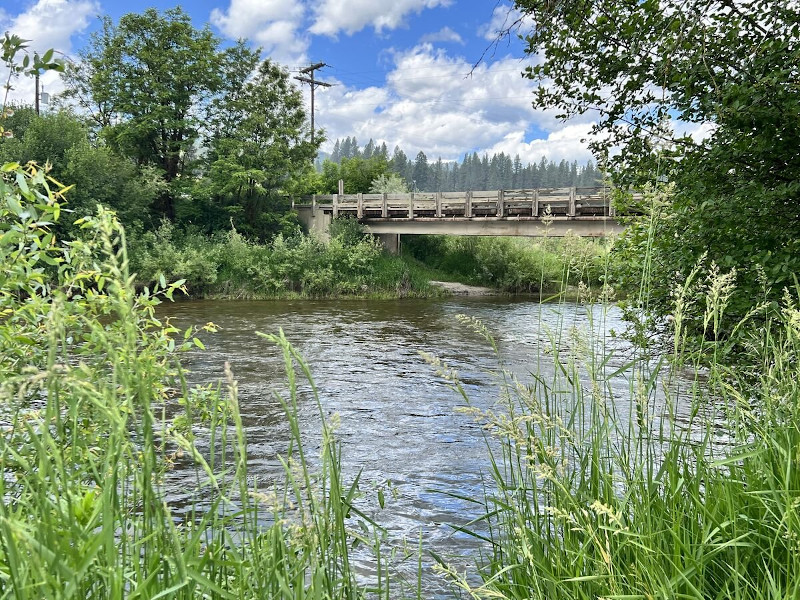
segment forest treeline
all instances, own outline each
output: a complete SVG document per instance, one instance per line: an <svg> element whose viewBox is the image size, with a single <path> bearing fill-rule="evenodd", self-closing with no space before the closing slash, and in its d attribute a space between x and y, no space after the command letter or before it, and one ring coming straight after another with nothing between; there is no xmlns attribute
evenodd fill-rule
<svg viewBox="0 0 800 600"><path fill-rule="evenodd" d="M434 162L421 150L412 161L403 149L396 145L390 157L386 142L378 144L371 138L362 149L354 136L335 140L333 151L326 159L339 165L354 159L366 161L374 160L386 162L389 171L400 177L410 191L441 192L459 191L581 186L597 186L602 179L602 173L591 160L581 166L577 161L562 160L557 163L542 156L538 163L524 163L518 154L512 157L502 152L490 154L466 153L461 161L445 161L438 157ZM324 171L324 162L318 162L318 169Z"/></svg>

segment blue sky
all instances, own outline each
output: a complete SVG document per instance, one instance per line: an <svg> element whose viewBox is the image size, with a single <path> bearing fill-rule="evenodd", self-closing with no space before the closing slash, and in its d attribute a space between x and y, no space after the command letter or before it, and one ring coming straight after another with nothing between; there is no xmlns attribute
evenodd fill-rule
<svg viewBox="0 0 800 600"><path fill-rule="evenodd" d="M466 152L504 152L532 162L542 158L586 161L590 156L583 141L591 123L586 119L562 124L551 114L531 108L533 84L519 75L536 57L525 57L521 41L511 38L492 46L497 31L513 14L507 0L313 0L200 0L181 3L199 28L208 24L219 38L228 41L242 37L265 50L263 54L295 70L312 62L324 62L331 66L317 72L317 77L335 86L317 90L317 126L324 128L330 141L322 148L329 151L334 139L354 135L362 146L372 137L379 143L386 142L391 151L397 144L413 157L421 149L432 159L458 160ZM178 3L161 0L141 3L116 0L4 0L0 6L0 28L31 40L31 49L54 48L75 57L98 24L97 15L109 15L116 21L121 15L154 7L163 10ZM29 82L19 80L13 96L24 99L34 96ZM44 89L56 94L61 87L57 77L48 74ZM470 75L471 68L488 52Z"/></svg>

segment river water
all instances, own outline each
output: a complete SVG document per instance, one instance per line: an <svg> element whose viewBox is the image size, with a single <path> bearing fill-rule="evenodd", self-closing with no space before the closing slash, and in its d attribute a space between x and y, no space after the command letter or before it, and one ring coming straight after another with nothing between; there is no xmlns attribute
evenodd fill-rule
<svg viewBox="0 0 800 600"><path fill-rule="evenodd" d="M218 333L201 336L208 350L189 354L183 364L190 369L193 384L221 380L223 364L229 361L238 382L241 410L247 434L251 475L267 481L281 471L277 457L285 448L289 435L283 412L273 393L284 390L285 378L280 351L254 332L276 333L280 328L308 361L317 384L323 411L341 420L335 436L341 441L346 482L361 470L362 508L388 530L391 543L398 544L405 538L414 547L421 533L424 546L453 561L461 570L473 570L481 543L455 529L481 514L479 506L456 497L481 499L490 483L486 445L480 423L455 409L465 403L420 355L420 351L435 355L456 369L473 406L490 409L498 400L496 373L500 361L524 380L533 371L545 374L553 370L551 351L568 352L591 337L613 356L604 367L610 373L630 359L630 349L611 332L625 330L617 308L568 303L544 304L523 299L487 298L456 298L430 300L240 301L193 301L162 306L161 314L180 326L213 322L219 327ZM307 396L301 406L300 422L312 445L320 428L320 415L312 399ZM486 341L456 318L460 313L480 320L494 334L499 350L499 359ZM453 597L446 584L425 568L425 597ZM610 381L611 391L627 398L629 381L620 375ZM399 568L400 574L414 580L416 559ZM377 488L385 488L386 506L382 511L377 507ZM362 568L368 573L370 562L365 557Z"/></svg>

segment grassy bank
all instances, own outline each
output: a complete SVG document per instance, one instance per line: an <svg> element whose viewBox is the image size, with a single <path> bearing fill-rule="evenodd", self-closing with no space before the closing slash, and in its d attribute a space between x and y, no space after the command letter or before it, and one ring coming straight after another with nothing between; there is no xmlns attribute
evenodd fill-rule
<svg viewBox="0 0 800 600"><path fill-rule="evenodd" d="M135 237L131 244L131 266L140 287L151 286L163 278L167 281L183 280L191 296L242 299L352 297L433 297L443 292L428 283L433 279L490 287L505 293L544 293L549 296L559 294L581 283L598 288L604 276L609 250L609 243L572 237L561 239L486 238L434 236L403 236L401 256L391 255L353 221L344 219L334 223L330 241L324 242L311 236L279 237L266 244L252 243L234 230L211 237L190 231L178 230L166 222L158 230Z"/></svg>
<svg viewBox="0 0 800 600"><path fill-rule="evenodd" d="M189 294L195 297L246 299L360 297L434 297L442 292L430 285L427 271L417 263L386 253L377 241L351 227L340 227L328 243L311 236L278 237L266 245L250 242L234 230L211 237L197 233L176 230L173 226L164 223L157 231L144 234L131 244L132 269L140 286L150 286L163 278L168 281L184 280Z"/></svg>
<svg viewBox="0 0 800 600"><path fill-rule="evenodd" d="M403 590L386 570L382 540L353 505L359 485L342 481L339 448L321 410L322 442L306 449L297 419L298 386L307 387L316 398L308 367L281 334L263 336L284 358L288 386L282 401L288 444L279 454L283 473L273 481L256 483L247 473L248 447L240 417L235 376L222 364L220 388L190 389L178 361L181 350L202 345L193 330L179 331L155 318L154 307L180 287L158 281L145 293L135 294L123 232L108 211L81 222L85 238L58 245L47 227L59 217L61 200L38 171L7 165L0 209L0 284L0 598L238 598L333 599L422 597L419 589ZM713 358L728 354L718 331L731 293L730 275L711 273L701 302L692 303L691 281L676 289L670 357L616 355L601 324L580 333L565 322L550 333L550 346L531 362L532 377L523 381L501 368L496 406L474 410L456 374L430 357L492 440L487 446L493 480L484 497L471 498L486 512L474 534L485 550L476 568L483 583L440 564L458 592L476 599L731 598L738 600L784 599L800 597L800 306L788 295L777 319L741 323L749 360L732 368ZM700 363L685 353L688 318L699 318L707 330L709 364L693 381L673 376L677 372L700 373ZM232 235L219 243L219 264L258 266L266 251ZM169 502L166 480L175 464L195 472L194 488L182 490L181 507ZM357 574L350 554L356 546L373 550L375 569ZM298 260L321 249L298 247L270 246ZM497 348L486 326L466 318L462 320ZM627 376L627 389L612 383Z"/></svg>
<svg viewBox="0 0 800 600"><path fill-rule="evenodd" d="M595 240L571 236L563 238L519 238L436 236L404 236L402 253L419 261L437 272L441 278L477 285L492 287L508 293L539 293L555 294L580 284L596 288L601 287L606 272L611 244L608 240Z"/></svg>

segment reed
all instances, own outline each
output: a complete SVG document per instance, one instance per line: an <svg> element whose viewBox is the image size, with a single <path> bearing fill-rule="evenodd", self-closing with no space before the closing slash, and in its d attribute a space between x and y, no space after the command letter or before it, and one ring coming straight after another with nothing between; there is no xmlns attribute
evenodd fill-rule
<svg viewBox="0 0 800 600"><path fill-rule="evenodd" d="M440 567L460 590L473 598L616 599L800 598L800 365L800 308L788 293L778 317L769 321L749 317L737 326L739 335L726 338L720 330L731 289L732 275L713 268L705 277L697 270L674 291L675 317L665 325L672 333L671 351L659 356L639 350L622 360L607 344L605 324L598 323L572 336L563 328L552 333L547 351L555 369L535 369L528 379L500 369L498 405L491 410L472 408L459 380L441 364L437 365L486 431L494 492L480 502L485 515L473 525L472 534L488 544L487 559L478 565L482 583L477 586L443 562ZM688 353L686 319L703 322L705 342L699 353ZM733 344L743 344L749 353L732 365L724 362ZM491 343L495 344L486 326L467 321ZM628 380L627 390L611 384L622 375ZM690 384L677 372L696 374Z"/></svg>
<svg viewBox="0 0 800 600"><path fill-rule="evenodd" d="M162 281L139 295L133 291L124 235L112 214L101 209L97 217L80 221L86 238L63 247L54 243L45 216L57 219L61 198L35 167L6 166L16 184L5 183L0 211L5 230L19 233L0 242L4 263L0 301L0 427L0 598L240 598L342 599L390 596L387 584L356 579L348 554L355 542L370 548L373 538L351 531L346 522L358 484L343 485L340 468L340 450L323 418L321 451L310 460L296 419L298 379L308 376L308 368L282 334L267 337L284 357L289 385L281 401L291 428L281 477L258 486L248 475L246 437L239 413L236 380L227 367L222 388L189 390L177 357L181 349L200 344L194 330L180 331L156 318L153 308L181 286ZM195 471L196 484L179 503L169 502L166 478L177 463Z"/></svg>

